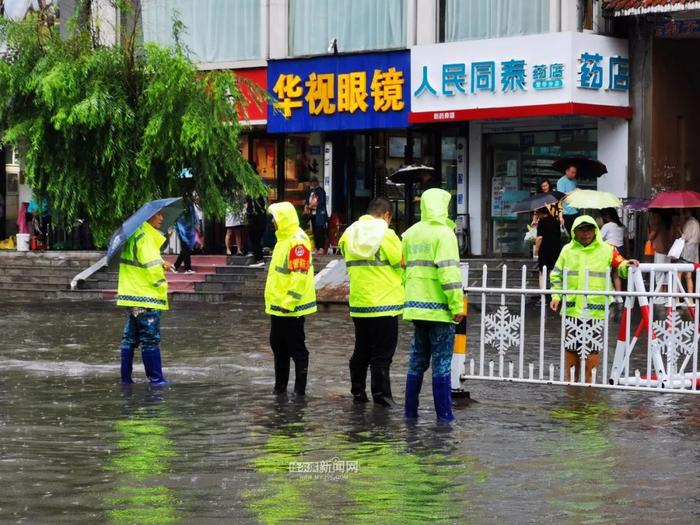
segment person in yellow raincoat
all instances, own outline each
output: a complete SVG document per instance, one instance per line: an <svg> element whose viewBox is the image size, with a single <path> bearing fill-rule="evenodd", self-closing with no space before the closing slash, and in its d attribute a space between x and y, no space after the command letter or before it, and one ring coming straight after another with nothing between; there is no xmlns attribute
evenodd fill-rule
<svg viewBox="0 0 700 525"><path fill-rule="evenodd" d="M121 384L129 384L133 382L131 378L133 358L136 347L140 346L144 368L150 384L155 385L167 384L162 371L160 348L160 312L168 309L168 285L164 272L170 267L161 257L160 248L166 240L159 230L163 222L163 214L159 211L141 225L127 241L122 251L120 260L117 297L117 305L131 308L124 329L120 348L121 358Z"/></svg>
<svg viewBox="0 0 700 525"><path fill-rule="evenodd" d="M269 208L276 230L277 240L269 267L265 290L265 312L271 316L270 343L274 356L275 378L274 393L279 395L287 392L290 368L290 359L294 361L295 369L295 379L294 392L297 396L305 396L308 371L309 353L306 347L304 325L306 316L317 311L310 240L300 227L297 213L293 205L288 202L273 203Z"/></svg>
<svg viewBox="0 0 700 525"><path fill-rule="evenodd" d="M609 277L608 270L616 269L622 278L627 278L629 265L638 266L639 262L635 260L627 260L621 256L615 247L603 241L596 221L588 215L582 215L574 220L572 227L572 240L564 246L550 274L551 290L559 292L552 295L550 307L554 312L559 309L565 289L600 291L605 291ZM589 323L593 320L601 320L605 318L605 305L611 302L610 296L598 295L571 295L567 296L563 315L575 319L575 324ZM581 347L571 347L566 349L565 362L566 377L569 378L569 370L574 369L576 382L581 375ZM592 379L592 370L600 365L600 354L592 351L585 358L585 382L590 383ZM566 268L566 282L563 281Z"/></svg>
<svg viewBox="0 0 700 525"><path fill-rule="evenodd" d="M403 310L404 302L401 261L402 257L401 240L389 226L391 222L392 203L381 196L370 202L367 212L347 228L338 244L345 260L350 280L349 309L355 328L355 349L350 361L351 392L356 403L368 402L365 390L367 370L371 367L371 391L374 402L387 407L394 407L395 403L392 396L389 371L398 340L398 320Z"/></svg>

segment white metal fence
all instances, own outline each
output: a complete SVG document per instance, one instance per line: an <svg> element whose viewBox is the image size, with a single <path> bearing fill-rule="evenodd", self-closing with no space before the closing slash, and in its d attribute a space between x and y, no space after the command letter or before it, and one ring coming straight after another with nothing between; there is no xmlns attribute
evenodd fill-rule
<svg viewBox="0 0 700 525"><path fill-rule="evenodd" d="M548 288L527 288L527 266L515 271L520 287L509 287L509 269L503 265L499 286L489 286L489 270L483 266L480 286L469 286L471 276L468 264L462 267L463 278L472 313L468 318L468 326L480 323L478 340L469 339L461 379L476 379L666 392L698 393L698 326L700 295L687 293L679 276L682 271L695 273L695 282L700 284L700 264L641 264L638 268L630 267L627 291L615 292L608 270L605 291L588 290L589 275L586 269L584 290L565 289L568 270L564 269L563 290L555 292ZM606 297L602 319L591 316L588 301L591 296ZM583 309L577 319L567 314L567 296L570 304L573 296L584 296ZM553 293L562 295L560 314L547 310ZM624 298L622 304L614 302L616 297ZM619 315L619 320L611 320L613 313ZM617 339L610 343L616 329Z"/></svg>

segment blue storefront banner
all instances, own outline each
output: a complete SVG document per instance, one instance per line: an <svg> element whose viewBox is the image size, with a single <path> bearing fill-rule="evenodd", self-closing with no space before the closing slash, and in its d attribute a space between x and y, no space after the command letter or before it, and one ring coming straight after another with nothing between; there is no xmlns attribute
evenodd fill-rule
<svg viewBox="0 0 700 525"><path fill-rule="evenodd" d="M410 51L392 52L271 61L267 65L268 90L275 100L275 109L268 112L267 132L301 132L347 130L378 128L404 128L408 126L408 117L410 110Z"/></svg>

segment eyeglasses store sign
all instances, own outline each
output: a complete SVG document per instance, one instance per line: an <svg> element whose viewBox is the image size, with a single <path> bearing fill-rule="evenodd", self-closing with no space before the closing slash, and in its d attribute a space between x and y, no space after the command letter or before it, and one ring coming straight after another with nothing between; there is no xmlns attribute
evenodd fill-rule
<svg viewBox="0 0 700 525"><path fill-rule="evenodd" d="M549 114L556 114L559 107L563 113L571 110L571 104L577 104L629 109L630 72L627 41L585 33L552 33L540 35L460 42L415 47L411 49L411 122L436 122L446 120L466 120L484 118L507 118L511 116L526 116L527 112L514 110L518 108L532 108L535 115L538 107L546 107Z"/></svg>
<svg viewBox="0 0 700 525"><path fill-rule="evenodd" d="M406 127L408 123L410 93L409 74L409 51L272 61L268 63L268 90L275 100L274 105L275 110L268 112L268 132L297 132Z"/></svg>

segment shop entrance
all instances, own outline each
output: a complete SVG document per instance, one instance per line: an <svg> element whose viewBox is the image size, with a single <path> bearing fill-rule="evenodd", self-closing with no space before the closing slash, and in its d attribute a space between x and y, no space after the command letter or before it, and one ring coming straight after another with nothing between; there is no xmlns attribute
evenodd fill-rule
<svg viewBox="0 0 700 525"><path fill-rule="evenodd" d="M597 129L567 129L551 131L534 131L511 133L494 133L486 135L487 189L487 213L489 244L489 252L493 254L517 256L525 256L531 254L531 246L525 244L524 238L528 225L532 218L530 214L516 214L511 211L515 203L539 191L540 181L548 180L554 189L561 174L551 168L552 163L558 159L568 157L578 157L597 158ZM577 176L577 184L579 188L596 189L596 180Z"/></svg>

